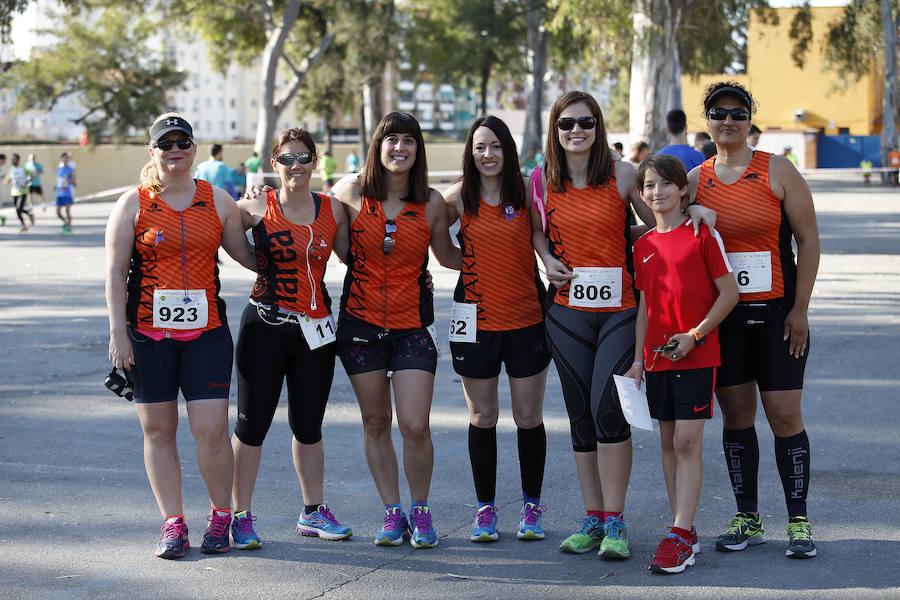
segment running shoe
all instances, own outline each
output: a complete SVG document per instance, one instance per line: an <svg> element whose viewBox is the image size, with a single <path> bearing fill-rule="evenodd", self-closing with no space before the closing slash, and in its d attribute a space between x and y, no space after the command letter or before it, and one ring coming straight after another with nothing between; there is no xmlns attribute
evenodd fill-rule
<svg viewBox="0 0 900 600"><path fill-rule="evenodd" d="M253 523L256 519L249 510L235 513L231 525L231 532L232 546L237 549L256 549L261 548L261 540L254 530Z"/></svg>
<svg viewBox="0 0 900 600"><path fill-rule="evenodd" d="M790 518L787 530L789 541L785 556L794 558L810 558L816 556L817 552L811 534L811 525L805 516L798 516Z"/></svg>
<svg viewBox="0 0 900 600"><path fill-rule="evenodd" d="M393 506L385 509L384 525L381 531L376 535L375 544L381 546L397 546L410 537L409 524L401 508L397 506Z"/></svg>
<svg viewBox="0 0 900 600"><path fill-rule="evenodd" d="M496 541L500 538L497 529L497 511L494 505L488 504L478 509L475 513L472 532L470 540L474 542L489 542Z"/></svg>
<svg viewBox="0 0 900 600"><path fill-rule="evenodd" d="M351 528L341 525L328 508L327 504L323 503L312 513L307 515L302 510L296 528L297 533L306 536L318 537L328 540L341 540L346 539L352 536L352 532Z"/></svg>
<svg viewBox="0 0 900 600"><path fill-rule="evenodd" d="M155 554L158 557L166 559L182 558L190 547L188 539L188 528L182 517L177 517L170 522L167 520L163 525L161 529L161 533Z"/></svg>
<svg viewBox="0 0 900 600"><path fill-rule="evenodd" d="M749 545L757 545L765 542L764 529L760 517L754 518L750 513L738 512L727 524L725 532L719 535L716 541L716 551L739 551L744 549Z"/></svg>
<svg viewBox="0 0 900 600"><path fill-rule="evenodd" d="M526 502L521 510L519 528L517 534L518 539L525 540L544 540L545 534L541 526L541 513L544 512L545 508L530 502Z"/></svg>
<svg viewBox="0 0 900 600"><path fill-rule="evenodd" d="M410 542L414 548L432 548L438 546L438 541L437 536L432 524L432 517L428 506L417 505L412 508L410 519L413 530Z"/></svg>
<svg viewBox="0 0 900 600"><path fill-rule="evenodd" d="M591 551L600 546L604 536L604 530L603 525L598 517L590 516L582 519L582 526L580 530L566 538L559 547L562 552L581 554Z"/></svg>
<svg viewBox="0 0 900 600"><path fill-rule="evenodd" d="M648 569L656 573L678 573L695 564L695 558L689 541L674 533L670 533L659 543Z"/></svg>
<svg viewBox="0 0 900 600"><path fill-rule="evenodd" d="M621 516L613 516L607 517L604 523L604 537L600 545L599 556L608 559L626 559L630 557L630 553L627 542L626 526Z"/></svg>
<svg viewBox="0 0 900 600"><path fill-rule="evenodd" d="M231 523L231 516L230 512L217 511L216 509L212 509L207 519L209 524L204 534L201 546L201 552L208 554L225 553L230 550L229 530Z"/></svg>
<svg viewBox="0 0 900 600"><path fill-rule="evenodd" d="M692 525L691 534L691 544L693 553L696 554L700 552L700 545L698 536L695 528Z"/></svg>

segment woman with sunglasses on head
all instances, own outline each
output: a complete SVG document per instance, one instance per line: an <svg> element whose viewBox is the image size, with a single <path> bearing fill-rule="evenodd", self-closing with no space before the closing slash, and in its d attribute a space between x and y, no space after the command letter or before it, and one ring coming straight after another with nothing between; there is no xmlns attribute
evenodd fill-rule
<svg viewBox="0 0 900 600"><path fill-rule="evenodd" d="M815 210L808 185L788 158L749 148L747 140L755 107L749 91L734 82L718 82L707 87L704 104L707 127L716 147L716 155L689 173L691 197L719 213L718 227L741 294L738 305L720 325L721 359L715 391L723 414L723 444L738 511L716 543L717 550L736 551L766 541L757 503L758 442L755 427L758 388L767 419L775 437L775 458L785 495L789 519L787 556L802 558L816 556L806 509L811 451L801 412L802 387L809 344L808 306L816 277L820 252ZM797 259L794 263L792 240L797 244Z"/></svg>
<svg viewBox="0 0 900 600"><path fill-rule="evenodd" d="M541 415L549 355L540 301L545 291L538 272L531 240L530 214L526 202L526 188L520 173L515 143L505 123L494 116L476 118L467 135L461 179L445 192L450 224L460 219L458 238L464 260L454 296L450 341L454 369L461 377L469 412L468 445L478 503L470 539L478 543L499 540L495 502L497 450L496 429L499 413L498 386L501 363L505 363L509 380L513 417L516 424L523 501L517 538L536 541L545 537L540 522L542 509L540 499L546 452L546 435Z"/></svg>
<svg viewBox="0 0 900 600"><path fill-rule="evenodd" d="M144 436L144 460L151 485L164 521L156 555L163 558L180 558L190 546L182 506L181 473L176 441L178 418L177 396L179 389L187 402L187 414L197 447L199 469L204 479L212 507L201 546L201 553L228 552L233 461L227 434L227 416L233 347L219 286L216 252L220 245L239 263L252 270L256 263L241 227L241 213L228 193L191 177L191 167L196 154L191 125L176 113L166 113L155 120L150 129L149 162L142 168L140 185L122 195L113 208L106 231L107 267L106 295L110 322L110 358L115 368L127 370L134 387L133 395Z"/></svg>
<svg viewBox="0 0 900 600"><path fill-rule="evenodd" d="M635 186L635 167L627 161L615 161L609 151L601 110L593 96L575 90L560 97L551 108L546 147L546 165L540 184L545 213L532 212L533 245L544 263L551 288L546 324L551 353L560 377L569 419L576 465L587 515L580 530L561 542L561 550L580 554L598 548L602 558L629 558L623 513L632 460L631 432L621 410L612 375L623 375L632 366L636 312L629 217L632 206L644 223L654 225L653 215L641 200ZM697 207L694 212L711 215ZM546 218L546 233L541 227Z"/></svg>
<svg viewBox="0 0 900 600"><path fill-rule="evenodd" d="M375 129L363 171L357 180L347 180L335 188L335 196L344 206L349 218L350 245L338 327L338 354L354 388L362 415L366 458L385 508L384 526L374 539L377 545L398 545L411 536L411 544L418 549L436 546L438 542L427 501L434 459L429 423L437 350L433 334L433 296L426 282L429 245L441 265L459 270L462 256L449 238L446 208L441 194L427 186L427 168L424 143L418 122L410 114L393 112L385 116ZM410 523L401 509L397 461L391 438L391 385L393 389L399 428L403 439L403 462L412 500Z"/></svg>
<svg viewBox="0 0 900 600"><path fill-rule="evenodd" d="M240 200L246 230L251 228L255 246L258 276L241 319L236 356L238 376L238 417L232 441L235 460L233 495L235 516L232 525L232 538L236 549L258 549L262 544L254 529L251 502L262 451L262 445L273 419L285 377L288 391L288 420L293 433L292 455L304 505L296 529L299 534L331 540L346 539L352 535L351 528L341 525L324 502L324 452L321 428L333 378L335 359L335 324L331 312L331 301L323 281L327 261L333 249L340 258L346 255L348 239L346 214L341 204L327 196L310 192L310 179L317 166L316 145L307 130L291 128L280 133L273 142L271 165L281 178L282 188Z"/></svg>

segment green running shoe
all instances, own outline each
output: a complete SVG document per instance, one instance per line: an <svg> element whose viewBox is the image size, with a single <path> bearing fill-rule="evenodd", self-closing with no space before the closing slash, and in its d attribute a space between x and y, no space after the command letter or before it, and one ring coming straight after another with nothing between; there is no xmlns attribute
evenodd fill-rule
<svg viewBox="0 0 900 600"><path fill-rule="evenodd" d="M788 547L785 556L795 558L810 558L817 555L817 551L813 542L811 534L811 525L805 516L797 516L790 519L787 527L787 531L789 539Z"/></svg>
<svg viewBox="0 0 900 600"><path fill-rule="evenodd" d="M604 535L603 525L598 517L591 516L581 519L582 525L580 530L566 538L559 547L562 552L581 554L591 551L596 548L601 544Z"/></svg>
<svg viewBox="0 0 900 600"><path fill-rule="evenodd" d="M612 559L626 559L630 557L630 553L627 543L626 526L621 516L609 516L604 523L604 537L601 543L598 555L603 558Z"/></svg>
<svg viewBox="0 0 900 600"><path fill-rule="evenodd" d="M739 551L744 549L749 545L757 545L766 542L763 525L759 516L755 518L749 513L739 512L727 524L725 532L719 535L716 541L716 551Z"/></svg>

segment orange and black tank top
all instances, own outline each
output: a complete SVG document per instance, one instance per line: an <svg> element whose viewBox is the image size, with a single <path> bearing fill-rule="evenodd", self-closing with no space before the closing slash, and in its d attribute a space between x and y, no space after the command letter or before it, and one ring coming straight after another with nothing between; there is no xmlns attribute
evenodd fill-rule
<svg viewBox="0 0 900 600"><path fill-rule="evenodd" d="M619 195L615 175L611 174L607 180L597 186L578 189L567 183L565 193L548 190L546 203L547 221L547 234L551 254L571 269L578 267L602 267L616 272L621 280L621 300L618 306L598 307L570 306L577 309L592 312L614 312L636 307L633 279L633 268L628 207ZM554 302L569 307L571 284L567 283L556 291Z"/></svg>
<svg viewBox="0 0 900 600"><path fill-rule="evenodd" d="M726 185L716 177L714 165L715 157L708 159L701 165L696 200L701 204L717 212L716 228L722 238L739 287L741 302L765 301L785 297L793 298L796 284L796 266L791 244L793 235L782 202L772 192L769 179L769 168L771 153L756 150L748 166L735 183Z"/></svg>
<svg viewBox="0 0 900 600"><path fill-rule="evenodd" d="M386 329L408 329L425 327L433 323L433 295L425 283L431 232L427 221L426 204L405 203L396 219L388 223L380 201L364 197L360 211L350 225L350 248L347 262L348 266L341 301L341 318L352 317ZM384 243L386 236L394 240L388 244ZM383 252L389 245L390 253Z"/></svg>
<svg viewBox="0 0 900 600"><path fill-rule="evenodd" d="M480 199L479 213L475 216L464 213L460 219L460 228L457 236L462 254L462 267L454 295L455 302L477 303L477 329L489 331L506 331L531 326L544 320L540 300L545 290L539 275L531 242L531 227L529 211L525 209L516 210L510 205L503 207L493 206Z"/></svg>
<svg viewBox="0 0 900 600"><path fill-rule="evenodd" d="M321 318L331 314L331 303L323 279L337 228L331 208L331 198L313 193L316 210L316 219L309 225L300 225L290 222L282 212L277 190L270 190L267 195L266 211L259 223L252 228L257 260L258 275L250 297L259 303L305 314L315 318Z"/></svg>
<svg viewBox="0 0 900 600"><path fill-rule="evenodd" d="M175 211L158 195L151 198L150 191L138 186L140 205L135 231L134 244L127 284L128 295L126 313L130 327L147 331L167 331L153 326L154 290L205 290L208 307L207 326L192 331L205 331L227 324L224 300L219 297L220 285L215 258L222 238L222 226L214 203L213 188L207 181L195 180L196 189L192 204L182 211Z"/></svg>

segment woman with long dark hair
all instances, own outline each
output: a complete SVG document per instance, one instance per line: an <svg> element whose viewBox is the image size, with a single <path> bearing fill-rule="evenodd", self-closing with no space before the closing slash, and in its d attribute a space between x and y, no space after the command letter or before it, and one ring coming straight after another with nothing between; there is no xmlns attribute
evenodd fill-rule
<svg viewBox="0 0 900 600"><path fill-rule="evenodd" d="M410 114L393 112L385 116L375 129L363 172L357 180L349 180L335 189L335 197L344 204L350 222L350 245L337 334L339 356L354 388L362 415L366 458L384 507L384 526L374 539L377 545L399 545L408 537L415 548L435 547L438 541L427 501L434 459L429 420L437 356L433 327L433 295L426 282L429 246L442 266L459 270L462 257L449 238L446 207L440 193L428 187L424 141L418 122ZM391 386L403 445L403 462L412 501L409 522L400 505L398 465L391 438Z"/></svg>
<svg viewBox="0 0 900 600"><path fill-rule="evenodd" d="M450 340L454 369L461 377L469 413L468 445L478 503L470 539L477 542L498 540L497 511L495 504L497 449L496 426L499 417L498 386L501 364L505 364L509 380L513 417L516 424L523 503L516 537L526 540L543 539L540 499L546 452L546 435L542 418L542 406L549 358L540 300L544 292L531 243L531 224L524 182L519 171L515 143L505 123L494 116L477 118L468 131L460 180L445 191L450 223L460 220L458 238L463 257L462 269L454 295Z"/></svg>

